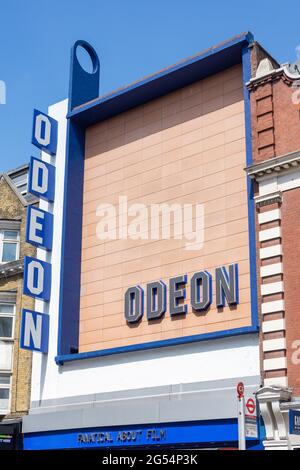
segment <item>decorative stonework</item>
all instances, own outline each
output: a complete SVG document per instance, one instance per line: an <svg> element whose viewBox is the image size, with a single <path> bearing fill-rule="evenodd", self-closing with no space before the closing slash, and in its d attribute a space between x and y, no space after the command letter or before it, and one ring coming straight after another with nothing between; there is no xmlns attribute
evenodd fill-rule
<svg viewBox="0 0 300 470"><path fill-rule="evenodd" d="M19 260L7 263L4 264L0 266L0 278L6 278L11 276L15 276L16 274L23 273L23 269L24 261L23 259L19 259Z"/></svg>
<svg viewBox="0 0 300 470"><path fill-rule="evenodd" d="M266 385L287 386L287 367L286 354L285 321L284 289L283 274L281 220L281 193L274 193L266 196L256 198L256 205L258 214L259 236L260 283L260 292L262 301L261 305L262 321L262 344L264 383Z"/></svg>
<svg viewBox="0 0 300 470"><path fill-rule="evenodd" d="M288 387L266 386L257 391L256 395L260 406L260 410L262 414L264 421L266 433L266 439L264 442L264 446L266 450L290 450L291 448L289 437L288 417L288 413L282 409L282 404L291 400L291 391Z"/></svg>
<svg viewBox="0 0 300 470"><path fill-rule="evenodd" d="M285 155L267 160L250 166L246 168L247 175L252 179L270 175L276 175L279 173L284 172L288 170L294 169L300 165L300 150L295 152Z"/></svg>

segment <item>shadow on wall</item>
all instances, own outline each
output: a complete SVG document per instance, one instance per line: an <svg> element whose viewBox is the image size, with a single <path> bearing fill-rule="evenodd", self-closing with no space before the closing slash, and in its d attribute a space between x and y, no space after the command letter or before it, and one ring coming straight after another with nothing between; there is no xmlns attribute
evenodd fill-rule
<svg viewBox="0 0 300 470"><path fill-rule="evenodd" d="M124 146L137 140L146 139L155 133L161 133L161 143L172 138L172 128L182 125L181 133L190 132L183 127L193 120L202 117L204 126L209 124L209 114L243 100L242 72L241 65L236 65L224 71L164 96L114 117L108 120L89 127L86 132L86 159L90 159L98 155ZM145 149L148 143L144 142ZM139 154L136 159L139 161Z"/></svg>

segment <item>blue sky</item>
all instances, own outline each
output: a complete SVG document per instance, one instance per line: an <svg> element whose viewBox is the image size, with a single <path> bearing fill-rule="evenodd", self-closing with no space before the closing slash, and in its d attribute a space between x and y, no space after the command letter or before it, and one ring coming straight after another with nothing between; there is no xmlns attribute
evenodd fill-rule
<svg viewBox="0 0 300 470"><path fill-rule="evenodd" d="M67 97L70 47L78 39L85 39L94 46L101 60L100 93L105 93L164 67L243 31L250 30L258 41L280 62L292 61L296 59L295 47L300 44L299 14L300 10L299 0L291 0L285 5L270 0L248 2L224 0L211 2L202 0L131 0L11 0L0 4L0 80L5 80L7 92L6 105L0 105L0 173L28 162L30 155L37 155L38 151L30 144L33 107L46 112L49 105Z"/></svg>

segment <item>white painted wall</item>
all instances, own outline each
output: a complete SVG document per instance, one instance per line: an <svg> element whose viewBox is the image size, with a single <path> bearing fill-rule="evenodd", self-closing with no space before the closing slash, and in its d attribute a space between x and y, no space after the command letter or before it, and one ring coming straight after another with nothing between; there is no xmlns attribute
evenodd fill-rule
<svg viewBox="0 0 300 470"><path fill-rule="evenodd" d="M265 196L271 194L277 191L286 191L300 187L300 169L297 167L287 169L287 170L274 175L275 174L267 175L256 179L259 183L259 196Z"/></svg>
<svg viewBox="0 0 300 470"><path fill-rule="evenodd" d="M12 369L13 345L13 343L6 341L1 341L0 339L0 371L11 371Z"/></svg>
<svg viewBox="0 0 300 470"><path fill-rule="evenodd" d="M38 250L37 257L51 262L53 272L51 299L49 304L50 324L50 339L48 356L33 352L32 391L31 400L33 401L104 392L157 386L163 385L216 380L236 377L238 382L241 377L259 375L259 352L257 335L247 335L156 350L121 354L100 358L70 362L61 367L56 366L58 321L61 233L66 131L66 124L67 100L54 105L49 108L49 114L59 121L58 149L56 157L50 157L46 154L42 153L42 159L56 165L56 192L54 205L44 201L40 201L40 208L54 212L54 240L52 253L45 253L42 249ZM36 301L36 311L48 312L48 306L41 301Z"/></svg>

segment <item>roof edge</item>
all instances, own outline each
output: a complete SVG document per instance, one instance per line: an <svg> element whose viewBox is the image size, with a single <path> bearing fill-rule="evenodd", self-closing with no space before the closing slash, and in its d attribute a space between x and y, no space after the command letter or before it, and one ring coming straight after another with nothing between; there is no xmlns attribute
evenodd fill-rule
<svg viewBox="0 0 300 470"><path fill-rule="evenodd" d="M24 207L28 206L28 203L24 197L19 193L17 189L12 182L10 178L7 173L4 173L0 174L0 176L1 178L2 176L10 188L14 193Z"/></svg>
<svg viewBox="0 0 300 470"><path fill-rule="evenodd" d="M99 96L92 100L75 107L68 113L67 118L73 119L82 124L90 125L98 120L102 120L119 113L162 95L184 86L197 80L197 68L198 70L199 79L204 78L227 68L235 63L242 62L242 50L243 46L248 46L254 42L254 38L251 32L245 32L227 40L217 44L199 53L158 71L130 84L113 91L103 96ZM144 99L140 96L138 100L134 100L133 97L142 93L144 94ZM115 102L113 108L106 112L103 108L109 108L113 102ZM130 103L123 103L130 94ZM101 106L103 112L95 112ZM199 68L200 64L204 67L200 72ZM119 111L117 109L117 104L121 105ZM87 116L92 112L95 116ZM157 87L156 93L152 88ZM226 56L227 60L223 60ZM190 78L186 75L190 74Z"/></svg>

